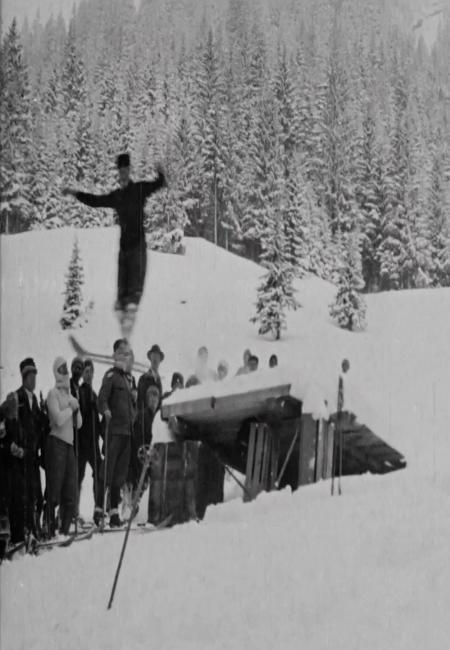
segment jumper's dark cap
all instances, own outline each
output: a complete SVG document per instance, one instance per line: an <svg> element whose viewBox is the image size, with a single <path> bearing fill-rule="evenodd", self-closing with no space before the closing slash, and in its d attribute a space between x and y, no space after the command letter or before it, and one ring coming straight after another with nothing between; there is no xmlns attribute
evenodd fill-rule
<svg viewBox="0 0 450 650"><path fill-rule="evenodd" d="M120 154L117 158L116 162L118 170L119 169L125 167L129 167L130 165L130 155L127 153L123 153L125 154Z"/></svg>

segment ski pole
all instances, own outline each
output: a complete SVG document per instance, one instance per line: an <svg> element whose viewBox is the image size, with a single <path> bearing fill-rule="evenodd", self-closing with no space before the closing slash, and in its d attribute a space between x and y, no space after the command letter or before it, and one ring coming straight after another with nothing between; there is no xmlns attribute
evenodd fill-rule
<svg viewBox="0 0 450 650"><path fill-rule="evenodd" d="M95 395L93 390L91 386L91 403L92 425L92 432L93 454L94 465L93 469L94 477L94 500L97 504L98 490L98 469L97 464L98 460L97 455L97 444L96 439L97 425L97 421L95 405Z"/></svg>
<svg viewBox="0 0 450 650"><path fill-rule="evenodd" d="M79 491L78 487L79 475L78 465L79 459L79 430L77 424L77 411L73 415L74 436L75 450L75 480L74 484L75 498L75 534L78 534L78 528L79 506Z"/></svg>
<svg viewBox="0 0 450 650"><path fill-rule="evenodd" d="M279 475L276 479L275 484L275 486L278 490L280 482L285 472L286 468L295 446L296 441L298 437L299 432L298 427L296 430L284 462L281 470Z"/></svg>
<svg viewBox="0 0 450 650"><path fill-rule="evenodd" d="M137 511L146 474L149 468L151 455L150 450L150 446L144 445L139 451L139 455L144 455L144 460L142 469L136 493L132 503L132 510L128 522L125 536L120 555L118 564L115 575L111 593L107 608L108 610L111 609L116 589L121 568L132 523Z"/></svg>
<svg viewBox="0 0 450 650"><path fill-rule="evenodd" d="M104 466L103 489L103 506L102 519L101 532L105 531L104 530L106 513L108 490L107 484L108 454L108 448L109 426L109 420L105 418L105 445Z"/></svg>
<svg viewBox="0 0 450 650"><path fill-rule="evenodd" d="M344 383L343 376L339 374L338 387L337 416L337 429L339 445L339 457L338 480L338 494L342 495L341 481L343 470L343 434L342 417L344 402ZM343 374L347 373L350 367L349 361L345 358L341 364L341 369Z"/></svg>

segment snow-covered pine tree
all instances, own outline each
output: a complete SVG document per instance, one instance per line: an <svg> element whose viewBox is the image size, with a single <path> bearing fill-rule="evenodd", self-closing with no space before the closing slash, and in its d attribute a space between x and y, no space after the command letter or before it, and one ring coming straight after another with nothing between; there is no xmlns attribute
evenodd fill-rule
<svg viewBox="0 0 450 650"><path fill-rule="evenodd" d="M295 273L287 243L282 216L276 208L280 198L274 195L266 216L266 225L263 232L261 262L266 270L257 291L256 314L251 318L251 322L259 324L259 335L271 334L276 340L280 340L282 331L286 329L286 312L291 309L295 310L300 306L295 297L294 279Z"/></svg>
<svg viewBox="0 0 450 650"><path fill-rule="evenodd" d="M27 66L24 57L15 18L3 40L1 51L0 72L0 125L1 135L0 176L0 232L17 232L27 227L32 219L32 208L28 188L29 181L32 176L31 162L32 156L30 97Z"/></svg>
<svg viewBox="0 0 450 650"><path fill-rule="evenodd" d="M342 257L337 271L338 275L337 293L334 301L329 305L329 313L333 320L343 329L347 329L351 331L366 329L366 306L364 297L360 292L364 287L364 281L362 277L360 242L360 235L356 232L342 234L341 252Z"/></svg>
<svg viewBox="0 0 450 650"><path fill-rule="evenodd" d="M66 282L65 297L62 315L60 321L61 328L64 330L73 328L80 319L83 313L82 308L83 301L82 294L82 288L84 281L83 269L80 254L78 240L75 239L70 262L66 276Z"/></svg>

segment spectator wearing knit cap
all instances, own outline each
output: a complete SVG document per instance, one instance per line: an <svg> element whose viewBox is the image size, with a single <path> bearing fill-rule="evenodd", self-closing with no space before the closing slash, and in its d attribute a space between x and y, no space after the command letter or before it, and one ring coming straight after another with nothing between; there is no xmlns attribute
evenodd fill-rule
<svg viewBox="0 0 450 650"><path fill-rule="evenodd" d="M161 364L164 360L165 356L159 345L154 344L147 353L147 357L150 362L150 367L148 371L139 378L138 385L138 394L137 405L138 411L145 408L146 398L147 392L150 386L156 386L159 392L161 400L163 394L161 376L160 378L159 369Z"/></svg>

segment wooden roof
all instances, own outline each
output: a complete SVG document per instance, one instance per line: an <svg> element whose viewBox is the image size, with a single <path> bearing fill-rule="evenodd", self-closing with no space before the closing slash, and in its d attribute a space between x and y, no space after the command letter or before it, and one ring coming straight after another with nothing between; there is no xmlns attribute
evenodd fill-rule
<svg viewBox="0 0 450 650"><path fill-rule="evenodd" d="M269 408L268 404L272 400L290 396L290 384L280 384L271 387L253 390L246 392L214 397L204 397L172 403L168 405L162 404L162 418L177 417L188 423L201 425L232 421L242 421L251 417L259 417L267 413ZM180 392L180 398L184 396Z"/></svg>

